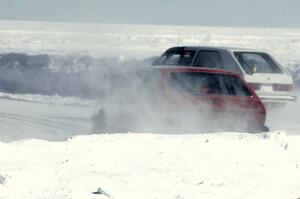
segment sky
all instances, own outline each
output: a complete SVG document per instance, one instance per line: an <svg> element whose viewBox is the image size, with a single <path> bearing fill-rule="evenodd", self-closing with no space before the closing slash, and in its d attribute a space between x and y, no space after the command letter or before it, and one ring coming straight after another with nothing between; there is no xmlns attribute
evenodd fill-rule
<svg viewBox="0 0 300 199"><path fill-rule="evenodd" d="M300 28L300 0L205 0L0 0L0 19L5 20L55 21L72 22L90 22L128 24L186 25L199 26L235 26L268 27L279 27Z"/></svg>

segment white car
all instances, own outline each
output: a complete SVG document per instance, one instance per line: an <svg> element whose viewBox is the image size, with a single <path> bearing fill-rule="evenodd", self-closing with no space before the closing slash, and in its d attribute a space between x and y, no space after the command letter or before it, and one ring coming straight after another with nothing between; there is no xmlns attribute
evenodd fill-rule
<svg viewBox="0 0 300 199"><path fill-rule="evenodd" d="M174 47L167 50L155 61L153 65L176 66L185 66L209 68L218 68L228 70L238 74L244 78L253 88L261 99L266 105L283 105L291 101L296 101L296 97L293 94L293 80L289 72L283 67L268 53L254 50L237 48L215 47L184 46L183 46L181 47Z"/></svg>

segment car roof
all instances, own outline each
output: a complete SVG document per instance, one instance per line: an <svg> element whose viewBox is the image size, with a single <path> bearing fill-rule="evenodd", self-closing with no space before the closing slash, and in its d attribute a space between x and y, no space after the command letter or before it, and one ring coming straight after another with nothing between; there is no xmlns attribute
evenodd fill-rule
<svg viewBox="0 0 300 199"><path fill-rule="evenodd" d="M264 52L262 51L248 48L232 47L226 47L210 46L175 46L177 47L172 47L167 50L174 50L178 49L183 48L187 50L197 50L195 51L202 50L210 50L225 51L223 50L228 51L235 51L252 52Z"/></svg>
<svg viewBox="0 0 300 199"><path fill-rule="evenodd" d="M221 74L235 76L240 77L239 74L231 72L231 71L220 69L216 69L199 67L181 66L158 66L154 67L154 68L162 70L171 71L189 72L204 73L208 73Z"/></svg>

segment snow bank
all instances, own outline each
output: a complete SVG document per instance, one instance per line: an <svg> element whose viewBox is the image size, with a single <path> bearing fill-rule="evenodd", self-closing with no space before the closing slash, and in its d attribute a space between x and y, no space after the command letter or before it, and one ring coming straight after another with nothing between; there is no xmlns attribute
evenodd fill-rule
<svg viewBox="0 0 300 199"><path fill-rule="evenodd" d="M158 135L142 133L138 134L107 134L75 137L63 142L49 142L38 140L26 140L7 143L0 143L1 166L0 171L0 199L35 199L46 198L57 199L70 198L74 199L111 198L149 199L160 198L168 199L195 198L208 198L213 199L220 198L255 199L259 198L286 199L296 199L300 197L300 136L288 136L283 132L275 132L267 134L222 133L195 135Z"/></svg>

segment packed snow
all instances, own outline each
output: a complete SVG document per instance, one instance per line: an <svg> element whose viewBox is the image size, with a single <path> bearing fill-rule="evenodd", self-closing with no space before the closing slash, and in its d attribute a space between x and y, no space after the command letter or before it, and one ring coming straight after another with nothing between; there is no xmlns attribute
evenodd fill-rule
<svg viewBox="0 0 300 199"><path fill-rule="evenodd" d="M160 198L172 199L185 198L251 198L297 199L300 195L300 159L299 136L288 136L283 132L276 132L265 134L225 133L190 135L157 135L144 133L140 134L109 134L82 136L77 136L62 142L50 142L32 139L0 144L1 163L0 176L0 198L28 198L32 199L49 198L53 199L70 198L74 199L115 198L143 198L147 199Z"/></svg>
<svg viewBox="0 0 300 199"><path fill-rule="evenodd" d="M296 199L300 198L300 122L299 117L300 103L291 103L283 109L268 110L267 125L272 130L268 133L252 134L245 132L186 132L182 134L155 132L142 132L136 133L124 132L92 134L92 117L98 110L102 103L101 98L105 93L102 88L109 86L101 79L116 68L126 70L128 66L151 63L152 58L159 55L168 47L179 45L231 46L265 50L272 53L293 75L298 96L300 81L300 29L280 29L166 26L59 23L6 21L0 21L0 175L0 199L81 198L152 198L171 198L175 199L194 198L281 198Z"/></svg>

